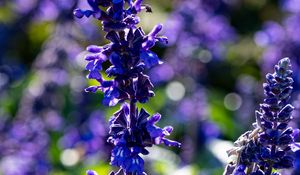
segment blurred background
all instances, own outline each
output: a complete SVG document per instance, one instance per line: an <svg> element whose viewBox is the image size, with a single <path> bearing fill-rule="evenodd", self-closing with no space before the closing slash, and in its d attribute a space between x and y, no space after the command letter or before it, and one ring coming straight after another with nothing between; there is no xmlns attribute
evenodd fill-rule
<svg viewBox="0 0 300 175"><path fill-rule="evenodd" d="M273 67L280 58L288 57L292 60L295 81L294 85L293 102L296 108L294 117L299 119L300 95L300 68L300 0L144 0L148 4L152 5L153 14L141 13L141 25L148 33L156 23L164 24L163 34L170 39L167 47L158 45L153 48L164 61L163 65L153 68L148 72L155 86L156 96L143 106L151 113L160 112L163 118L159 125L171 125L175 128L171 139L181 141L182 149L171 149L160 146L149 149L151 153L145 159L146 172L153 175L221 175L227 160L226 151L241 134L250 129L255 119L254 112L263 98L262 84L265 73L273 71ZM107 108L101 104L102 93L90 94L83 91L85 87L96 84L96 82L85 78L85 48L91 44L101 45L106 43L101 32L101 24L93 19L73 19L72 10L77 7L88 8L85 0L0 0L0 175L83 175L87 169L94 169L101 175L107 174L111 169L109 162L111 146L106 143L108 129L107 120L119 107ZM299 126L300 120L294 120L293 126Z"/></svg>

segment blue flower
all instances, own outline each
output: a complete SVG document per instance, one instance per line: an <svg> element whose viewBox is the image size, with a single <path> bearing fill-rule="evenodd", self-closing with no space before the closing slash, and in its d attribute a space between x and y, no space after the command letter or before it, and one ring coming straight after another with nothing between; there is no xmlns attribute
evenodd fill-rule
<svg viewBox="0 0 300 175"><path fill-rule="evenodd" d="M272 74L266 74L266 80L267 82L263 84L264 90L266 97L263 104L260 105L260 110L256 112L256 121L254 124L255 130L245 133L241 138L244 144L235 144L242 151L237 156L239 157L237 161L233 162L235 165L236 172L241 170L239 165L242 165L246 168L241 172L252 172L251 175L277 174L274 171L272 174L273 169L287 169L293 167L293 163L294 159L293 154L292 147L295 137L294 133L298 132L298 130L294 130L292 127L288 127L288 123L292 120L292 112L294 108L291 104L288 103L293 88L292 87L293 79L291 78L292 74L290 62L289 58L282 58L275 67L275 72Z"/></svg>
<svg viewBox="0 0 300 175"><path fill-rule="evenodd" d="M86 175L98 175L95 171L89 170L87 170L86 173Z"/></svg>
<svg viewBox="0 0 300 175"><path fill-rule="evenodd" d="M139 175L143 175L144 169L144 160L138 155L134 155L136 156L128 157L125 161L123 167L126 173L135 173Z"/></svg>
<svg viewBox="0 0 300 175"><path fill-rule="evenodd" d="M96 92L99 89L105 93L105 96L103 104L113 106L120 102L127 100L131 97L142 103L147 102L150 97L155 96L152 90L153 86L148 76L143 74L143 72L146 68L150 68L154 66L162 63L156 54L148 49L154 46L154 44L150 45L146 45L151 41L153 43L160 41L156 35L160 31L162 26L158 25L147 35L145 35L141 28L135 29L130 28L126 37L122 37L119 32L113 31L107 32L106 38L112 42L102 47L91 45L86 49L92 54L88 54L85 58L89 62L86 66L86 70L91 71L87 77L90 79L96 79L100 84L99 88L93 87L86 89L86 91ZM100 73L102 70L102 64L109 59L111 66L104 72L110 77L114 77L114 83L109 86L102 84L108 81L105 81ZM137 78L137 80L133 81L128 81L128 80Z"/></svg>
<svg viewBox="0 0 300 175"><path fill-rule="evenodd" d="M154 125L160 120L161 116L160 114L155 114L149 118L150 115L142 108L135 118L130 120L130 105L124 102L121 109L114 114L110 121L110 136L109 141L115 145L115 147L112 152L111 164L117 166L121 167L127 172L131 172L142 173L144 163L138 154L149 154L145 147L150 147L155 144L159 144L163 143L168 146L173 146L180 147L180 143L165 138L165 136L169 136L173 129L171 126L169 126L162 128Z"/></svg>
<svg viewBox="0 0 300 175"><path fill-rule="evenodd" d="M75 17L79 18L92 16L102 22L103 29L106 33L105 38L111 42L103 46L92 45L87 47L87 51L90 52L85 58L88 62L85 69L90 72L86 78L98 80L99 85L87 87L85 91L95 93L98 89L104 93L103 104L109 106L114 106L120 103L123 103L119 111L114 114L109 121L110 127L108 142L112 143L114 147L111 153L111 165L120 167L119 173L122 170L124 173L142 175L144 174L144 162L140 155L146 155L149 153L146 148L156 144L163 143L168 146L174 146L179 147L180 143L164 138L169 135L173 129L170 125L162 129L154 124L160 120L160 115L156 114L151 117L143 108L139 110L136 106L136 102L145 103L154 96L153 85L150 80L149 76L144 73L145 70L162 63L156 53L150 51L156 42L167 43L166 37L156 35L163 29L161 24L156 25L147 36L142 29L136 26L140 21L137 15L142 10L146 10L146 12L151 12L150 6L146 5L142 5L143 0L106 0L88 0L91 10L74 9L74 13ZM104 70L103 62L109 62L110 66ZM106 73L111 80L106 80L102 74ZM111 171L111 175L118 174ZM130 106L127 102L125 101L130 101Z"/></svg>
<svg viewBox="0 0 300 175"><path fill-rule="evenodd" d="M125 161L128 159L129 159L130 155L130 150L125 146L127 145L121 145L114 147L114 149L112 150L111 159L111 165L115 166L119 166L119 167L123 166Z"/></svg>
<svg viewBox="0 0 300 175"><path fill-rule="evenodd" d="M244 172L246 168L246 166L244 165L239 165L235 170L233 173L233 175L246 175L246 173Z"/></svg>
<svg viewBox="0 0 300 175"><path fill-rule="evenodd" d="M140 56L144 63L147 68L150 68L159 64L163 64L162 63L158 57L154 52L148 51L141 51Z"/></svg>

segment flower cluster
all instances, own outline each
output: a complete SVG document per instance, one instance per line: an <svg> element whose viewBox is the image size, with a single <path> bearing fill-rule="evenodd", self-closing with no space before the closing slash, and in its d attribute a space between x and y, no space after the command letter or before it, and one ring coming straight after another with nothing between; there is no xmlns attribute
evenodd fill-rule
<svg viewBox="0 0 300 175"><path fill-rule="evenodd" d="M167 84L166 89L167 92L172 90L175 94L183 94L176 97L172 97L168 94L170 101L166 104L166 108L169 114L173 116L178 126L189 128L183 131L184 138L181 156L183 163L189 163L202 158L197 155L205 153L205 144L219 136L220 131L216 123L212 122L209 116L209 106L206 94L210 91L202 85L208 82L208 68L216 63L219 65L224 60L226 46L232 42L236 37L235 31L230 24L226 14L229 7L226 1L218 0L190 0L188 1L180 1L174 2L173 11L168 18L164 32L168 38L171 46L166 51L166 64L156 67L150 71L150 76L155 84L163 85ZM173 85L177 85L182 88L172 88Z"/></svg>
<svg viewBox="0 0 300 175"><path fill-rule="evenodd" d="M114 145L111 155L111 165L121 167L118 173L123 171L124 174L144 174L144 162L140 155L149 153L145 148L157 144L163 143L168 146L181 146L178 142L172 141L166 138L172 131L172 126L161 128L155 125L161 118L160 114L149 115L143 108L139 110L136 106L136 102L145 103L155 94L152 90L153 86L148 76L143 73L144 70L162 63L156 54L149 49L154 46L156 42L167 43L166 37L160 37L156 35L162 30L162 25L156 25L151 32L146 35L141 28L135 27L139 22L138 13L143 10L147 12L151 12L150 6L146 5L142 5L142 0L137 0L133 2L132 0L87 0L92 10L86 10L78 9L74 10L74 14L77 18L88 17L92 16L102 22L103 30L107 33L105 37L110 43L103 46L90 45L86 48L90 53L85 58L88 62L86 68L89 72L87 78L97 80L100 85L86 88L87 92L95 92L100 89L104 94L103 104L109 106L114 106L119 103L123 103L121 107L110 120L110 138L107 140ZM103 63L107 61L111 62L111 66L104 71L111 80L105 79L102 75ZM129 104L125 102L129 100Z"/></svg>
<svg viewBox="0 0 300 175"><path fill-rule="evenodd" d="M230 24L226 16L227 14L226 9L228 9L229 5L224 3L224 1L220 0L206 1L208 0L193 0L189 1L181 1L175 3L174 12L171 13L166 25L165 34L168 38L171 46L166 53L166 58L169 62L164 65L156 68L152 72L154 82L159 82L169 80L172 78L184 75L185 76L194 76L196 80L204 77L207 73L207 68L206 64L214 60L224 60L224 55L226 55L226 46L234 41L237 36L234 29ZM180 61L180 66L177 65Z"/></svg>
<svg viewBox="0 0 300 175"><path fill-rule="evenodd" d="M176 142L167 139L164 137L170 135L173 129L171 126L164 127L163 129L155 125L161 118L161 114L155 114L149 118L150 115L142 108L140 111L135 110L132 118L130 115L130 107L128 103L124 103L119 111L116 112L110 121L110 132L111 136L109 139L115 146L113 150L112 149L111 165L122 167L125 173L132 173L143 174L143 167L144 163L143 159L139 155L140 153L146 155L149 153L145 148L153 145L163 143L168 146L178 146L180 145Z"/></svg>
<svg viewBox="0 0 300 175"><path fill-rule="evenodd" d="M32 118L29 116L26 118L22 118L21 119L19 115L13 122L7 121L3 123L4 127L0 128L0 135L1 139L0 148L0 162L1 166L0 169L0 173L4 175L11 175L18 174L22 175L29 174L47 174L51 167L49 159L47 155L48 148L49 142L49 137L46 131L44 122L39 118Z"/></svg>
<svg viewBox="0 0 300 175"><path fill-rule="evenodd" d="M47 152L49 148L50 140L48 131L59 131L62 127L62 119L60 115L60 111L61 103L57 100L60 94L58 92L59 87L63 86L66 81L66 72L61 68L65 60L59 58L58 53L62 54L64 51L57 52L57 48L52 46L57 45L58 38L54 36L54 39L50 39L42 53L38 56L35 62L35 78L30 82L32 82L25 90L20 102L20 106L15 117L12 121L8 120L4 123L5 127L0 132L1 141L0 146L1 149L0 154L1 156L0 163L4 165L6 169L0 169L0 173L5 175L16 174L47 174L51 168ZM54 59L49 62L49 56L50 56Z"/></svg>
<svg viewBox="0 0 300 175"><path fill-rule="evenodd" d="M80 79L82 72L73 72L74 68L79 68L78 63L74 62L74 58L82 49L78 42L78 32L81 31L72 18L73 4L77 4L78 0L72 0L67 3L68 8L63 11L59 10L59 13L56 19L52 19L55 25L55 29L53 33L45 42L32 67L33 72L28 84L22 94L16 116L5 118L0 111L0 136L1 140L0 145L0 174L7 175L17 174L21 175L30 174L49 174L52 168L51 162L49 156L49 146L56 145L51 138L51 133L62 134L64 131L64 135L61 139L62 149L80 147L81 156L85 156L88 154L102 153L106 138L101 127L93 128L93 124L101 124L99 113L91 115L88 120L86 116L90 114L83 106L88 99L88 94L82 92L84 78ZM50 7L54 9L60 9L59 1L50 1L44 0L39 1L32 10L38 15L34 8L46 9L46 7ZM75 99L71 104L65 101L65 91L60 91L66 88L70 88L69 92ZM66 120L62 113L72 112L72 120ZM76 108L72 111L62 110L66 103L70 104L70 108ZM9 93L5 92L3 97L1 87L0 94L2 98L11 98ZM47 2L54 3L53 6L41 5ZM67 132L63 130L65 123L69 126ZM6 77L0 75L0 79L5 80ZM2 66L0 66L0 72L2 72ZM9 78L8 83L13 80ZM10 74L15 73L13 70Z"/></svg>
<svg viewBox="0 0 300 175"><path fill-rule="evenodd" d="M294 84L295 91L299 91L300 83L299 71L300 63L299 65L300 53L300 36L298 31L300 19L300 13L296 14L293 14L284 19L284 20L281 24L277 22L271 21L266 22L263 26L262 30L256 33L255 38L255 42L259 45L265 48L263 55L263 67L266 71L271 69L270 65L274 65L276 62L275 58L282 57L290 57L293 66L295 85Z"/></svg>
<svg viewBox="0 0 300 175"><path fill-rule="evenodd" d="M84 115L79 115L79 117L76 121L71 123L64 132L63 138L61 137L59 142L61 147L65 149L70 149L70 148L79 150L83 151L84 155L83 155L85 159L96 154L100 153L101 158L108 158L110 154L105 151L109 150L109 145L105 142L108 135L106 131L107 130L102 113L100 111L96 111L92 112L90 116L87 119L86 114L87 113L85 110Z"/></svg>
<svg viewBox="0 0 300 175"><path fill-rule="evenodd" d="M198 155L207 151L205 145L210 140L220 136L220 131L216 123L212 122L209 116L209 106L207 96L210 90L205 88L204 84L210 81L208 73L212 65L221 65L225 59L226 51L226 47L233 42L236 37L235 29L230 25L227 12L231 7L227 2L220 0L190 0L188 1L178 1L174 2L174 10L170 14L164 31L169 40L171 46L166 51L166 64L156 67L150 71L150 76L155 84L163 85L167 84L166 89L167 92L172 89L175 93L182 94L175 98L169 96L170 101L166 104L169 114L173 116L179 126L188 128L182 133L184 136L183 146L181 157L184 163L189 163L201 159ZM176 87L172 88L173 84L179 85L180 89Z"/></svg>
<svg viewBox="0 0 300 175"><path fill-rule="evenodd" d="M299 6L300 1L298 0L281 0L280 2L282 6L282 9L289 12L294 13L299 13L300 11L300 4Z"/></svg>
<svg viewBox="0 0 300 175"><path fill-rule="evenodd" d="M166 32L167 37L170 38L170 43L175 44L176 42L177 47L174 55L179 54L177 57L205 57L199 59L203 59L209 55L210 59L222 59L223 55L225 51L225 45L233 41L236 36L235 32L233 28L226 17L226 12L225 7L230 8L221 0L208 1L206 0L191 0L193 1L182 2L178 4L168 20ZM209 52L204 55L198 52L203 51Z"/></svg>
<svg viewBox="0 0 300 175"><path fill-rule="evenodd" d="M230 174L249 175L247 174L256 175L277 175L279 172L273 172L273 169L285 169L293 167L292 145L299 130L288 126L288 125L292 118L292 112L294 108L288 101L293 88L292 87L293 80L291 77L292 74L290 61L287 57L279 61L278 65L275 66L275 72L272 74L267 74L266 77L267 82L263 84L264 90L266 97L263 104L260 105L260 110L256 112L256 122L252 125L256 128L243 134L235 143L235 148L228 151L229 156L236 158L228 165L224 174L228 175Z"/></svg>
<svg viewBox="0 0 300 175"><path fill-rule="evenodd" d="M263 55L263 67L266 71L270 69L270 65L274 64L276 60L273 58L284 57L289 57L293 65L293 72L294 86L295 97L299 96L300 86L300 76L299 71L300 66L299 62L300 56L300 36L298 31L300 19L299 0L285 0L280 1L282 10L290 13L286 16L281 23L273 21L269 21L265 23L262 30L256 33L255 37L255 41L258 45L263 47L265 49ZM296 120L291 121L291 125L299 127L298 116L299 110L298 103L296 100L295 105L295 116ZM283 172L283 173L294 174L298 172L299 170L298 166L295 166L293 173L290 171ZM296 156L296 162L299 162L299 156Z"/></svg>

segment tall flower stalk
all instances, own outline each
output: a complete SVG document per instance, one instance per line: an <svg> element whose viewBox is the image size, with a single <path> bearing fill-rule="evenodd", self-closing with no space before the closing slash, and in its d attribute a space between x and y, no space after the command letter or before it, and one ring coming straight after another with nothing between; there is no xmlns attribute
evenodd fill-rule
<svg viewBox="0 0 300 175"><path fill-rule="evenodd" d="M70 61L79 51L81 47L76 42L74 34L65 29L71 29L79 31L72 20L72 12L77 3L77 0L72 0L67 8L70 10L60 11L59 18L53 19L55 23L55 32L46 40L41 52L36 58L32 66L32 77L28 86L24 89L20 100L18 109L15 116L10 118L5 121L0 121L0 125L3 126L0 130L0 136L1 140L0 145L0 174L6 175L19 174L17 175L34 174L48 174L52 169L51 160L48 154L48 151L52 142L51 137L51 133L61 131L64 121L60 111L62 110L63 102L57 99L62 99L63 95L58 91L64 87L69 80L70 73L66 68L75 62ZM41 9L45 8L38 2L34 5L32 10ZM30 22L34 16L28 17L27 17ZM57 3L55 7L59 8L61 4ZM69 47L64 47L67 42Z"/></svg>
<svg viewBox="0 0 300 175"><path fill-rule="evenodd" d="M228 175L232 174L237 175L278 175L279 173L273 170L286 169L293 167L293 163L294 159L292 154L292 150L295 138L299 130L288 126L289 123L292 119L292 112L294 108L288 101L291 95L293 82L290 61L287 57L279 61L275 68L275 72L272 74L267 74L266 77L267 82L263 84L265 96L264 103L260 104L260 109L256 113L256 121L253 125L254 129L243 134L235 143L235 148L228 151L228 155L233 159L227 166L224 174Z"/></svg>
<svg viewBox="0 0 300 175"><path fill-rule="evenodd" d="M98 20L102 21L103 31L107 33L105 37L110 43L103 46L90 45L86 48L90 53L85 58L88 62L86 68L89 72L87 78L97 80L99 85L86 88L86 92L95 92L100 89L104 94L103 104L109 106L114 106L122 102L120 109L113 115L109 121L110 127L108 142L112 143L114 147L111 153L111 165L119 167L117 172L111 172L111 174L118 174L123 173L127 175L140 175L145 174L144 169L144 160L140 157L149 153L145 148L157 144L163 143L168 146L175 146L179 147L180 143L164 138L172 132L173 128L169 126L162 128L155 125L160 119L161 115L157 113L151 116L146 110L137 108L137 103L146 103L150 98L154 96L153 86L148 76L144 72L145 70L162 63L156 54L149 50L154 46L156 42L167 43L166 37L160 37L156 35L163 29L161 24L156 25L151 32L146 35L142 29L136 26L140 20L137 14L143 10L147 12L152 12L151 7L147 5L142 5L143 0L88 0L91 10L74 9L74 14L77 18L88 17L92 16ZM111 80L105 79L100 72L104 69L107 75ZM111 62L111 67L107 68L102 64L107 61ZM94 174L91 170L87 174Z"/></svg>
<svg viewBox="0 0 300 175"><path fill-rule="evenodd" d="M225 64L226 47L233 42L237 37L234 28L230 25L227 12L231 6L222 0L190 0L186 1L170 1L173 5L173 10L169 15L164 31L169 40L169 46L165 52L165 56L166 64L156 67L149 72L154 84L165 87L169 99L165 104L166 113L173 116L175 124L181 128L180 135L184 138L182 144L182 151L180 155L182 164L188 165L196 161L200 162L208 158L200 155L210 154L208 148L209 143L221 135L220 129L217 124L212 121L209 113L212 107L209 101L211 89L207 89L207 84L211 83L208 73L211 72L211 67ZM204 168L209 175L212 171L207 169L208 166L216 166L215 161L200 163L199 167ZM216 157L211 157L212 160ZM169 95L174 93L175 95Z"/></svg>

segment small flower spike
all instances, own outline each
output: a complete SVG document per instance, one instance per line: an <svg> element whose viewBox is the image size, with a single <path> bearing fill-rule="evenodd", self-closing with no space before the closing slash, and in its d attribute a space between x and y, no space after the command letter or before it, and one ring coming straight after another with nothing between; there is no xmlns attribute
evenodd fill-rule
<svg viewBox="0 0 300 175"><path fill-rule="evenodd" d="M256 121L253 125L254 129L245 133L234 143L235 147L228 151L228 155L235 158L227 167L224 174L227 175L233 174L234 175L278 175L277 170L291 168L293 167L294 157L293 147L295 138L298 132L298 129L294 129L288 125L292 118L292 112L294 108L289 102L289 101L293 87L292 86L293 83L291 66L289 58L282 58L275 67L275 73L266 75L266 83L263 84L264 92L265 96L264 103L260 104L260 109L255 113Z"/></svg>

